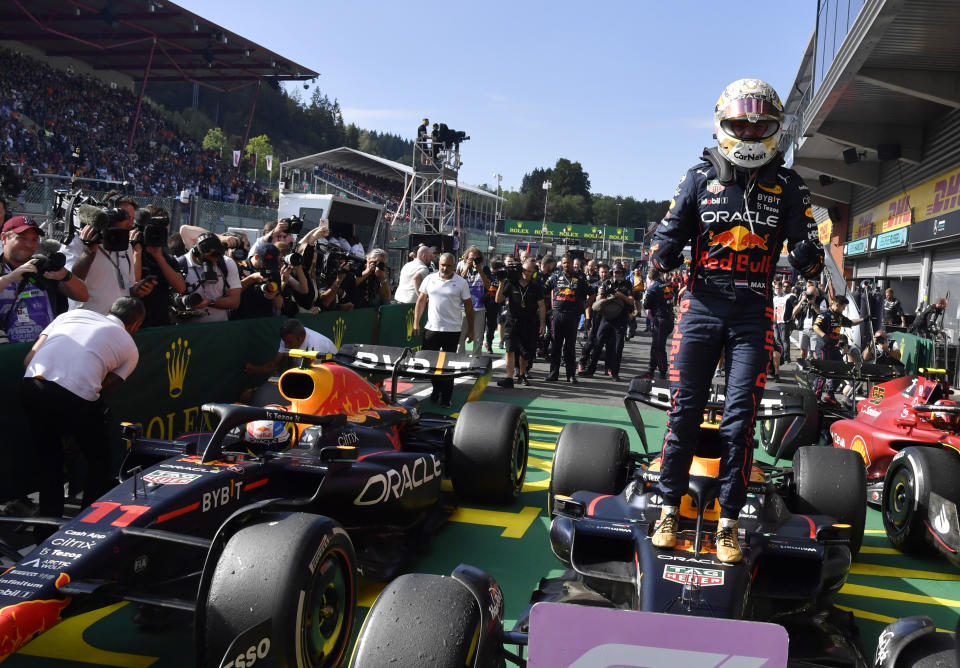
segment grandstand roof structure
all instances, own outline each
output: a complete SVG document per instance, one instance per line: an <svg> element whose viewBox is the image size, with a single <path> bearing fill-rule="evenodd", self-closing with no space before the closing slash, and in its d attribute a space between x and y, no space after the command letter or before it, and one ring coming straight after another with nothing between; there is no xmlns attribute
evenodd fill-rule
<svg viewBox="0 0 960 668"><path fill-rule="evenodd" d="M412 166L404 164L347 147L341 147L319 153L301 157L281 163L281 171L287 171L293 169L311 169L315 166L326 166L345 169L387 179L395 180L404 184L413 174ZM497 199L497 194L459 182L458 187L462 190L486 197Z"/></svg>
<svg viewBox="0 0 960 668"><path fill-rule="evenodd" d="M0 4L0 39L20 42L42 50L47 56L73 58L88 64L95 70L116 71L139 81L147 79L152 82L189 81L220 91L228 91L263 82L298 81L316 78L319 74L167 0L10 0Z"/></svg>

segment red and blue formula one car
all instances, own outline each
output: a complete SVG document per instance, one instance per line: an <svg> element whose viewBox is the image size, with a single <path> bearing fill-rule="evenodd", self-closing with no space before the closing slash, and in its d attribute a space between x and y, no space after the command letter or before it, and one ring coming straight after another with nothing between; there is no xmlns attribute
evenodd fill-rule
<svg viewBox="0 0 960 668"><path fill-rule="evenodd" d="M446 518L440 484L449 478L457 497L489 503L510 503L517 497L525 477L528 442L527 418L520 407L490 402L467 402L457 418L420 412L416 398L398 400L368 380L392 379L471 376L477 379L471 398L477 397L491 376L487 358L349 344L330 360L312 361L313 353L291 352L302 364L281 374L277 385L282 406L206 405L204 411L217 417L213 433L166 441L142 438L132 425L124 429L128 450L118 486L72 518L3 518L7 526L25 524L52 533L25 556L0 543L7 567L0 577L0 661L68 616L118 600L193 613L197 665L339 666L351 635L359 574L387 578L406 563L426 535Z"/></svg>

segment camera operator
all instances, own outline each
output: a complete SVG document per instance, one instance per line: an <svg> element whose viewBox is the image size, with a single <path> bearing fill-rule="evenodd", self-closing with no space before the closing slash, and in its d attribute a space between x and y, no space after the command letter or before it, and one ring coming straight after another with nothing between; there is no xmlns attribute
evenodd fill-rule
<svg viewBox="0 0 960 668"><path fill-rule="evenodd" d="M56 315L54 305L57 295L81 302L87 299L88 295L85 284L62 265L38 275L38 269L48 267L53 256L37 257L39 238L44 234L39 225L31 219L16 215L2 225L2 254L0 258L0 342L31 342L37 340L44 328L51 323Z"/></svg>
<svg viewBox="0 0 960 668"><path fill-rule="evenodd" d="M229 320L236 320L252 318L271 317L279 313L283 303L282 293L283 273L280 266L280 251L273 243L256 244L247 262L237 264L241 288L239 306L229 314Z"/></svg>
<svg viewBox="0 0 960 668"><path fill-rule="evenodd" d="M80 308L106 314L115 300L122 296L146 297L152 290L154 285L153 281L138 281L135 275L133 258L129 246L134 217L137 206L135 201L129 198L116 196L108 193L106 200L114 205L105 212L109 220L108 227L100 233L92 220L86 220L79 232L63 248L67 268L85 283L90 297L84 302L70 299L70 309Z"/></svg>
<svg viewBox="0 0 960 668"><path fill-rule="evenodd" d="M513 262L511 257L510 264L503 267L502 272L498 277L499 284L495 298L495 304L507 304L503 327L502 341L505 351L505 378L497 382L498 387L509 389L514 387L514 371L517 370L519 382L523 385L530 385L527 374L529 362L535 357L538 336L542 336L546 328L546 315L545 294L539 282L533 279L533 275L536 269L536 263L531 259L526 260L522 266Z"/></svg>
<svg viewBox="0 0 960 668"><path fill-rule="evenodd" d="M384 250L375 247L366 255L366 265L361 275L356 281L357 288L355 304L357 308L376 307L390 303L391 296L387 272L387 256Z"/></svg>
<svg viewBox="0 0 960 668"><path fill-rule="evenodd" d="M137 211L134 217L135 229L131 243L133 251L134 273L136 279L153 285L151 292L141 298L146 309L146 315L142 327L163 326L171 324L170 311L170 304L173 294L185 294L186 284L176 259L165 247L168 234L169 216L166 210L153 205L149 205Z"/></svg>
<svg viewBox="0 0 960 668"><path fill-rule="evenodd" d="M317 303L321 311L332 311L336 310L349 311L354 309L352 298L356 285L355 275L348 260L339 260L340 268L330 273L320 280L317 288L318 292Z"/></svg>
<svg viewBox="0 0 960 668"><path fill-rule="evenodd" d="M431 273L430 265L433 260L433 253L428 246L419 246L416 252L416 257L405 264L401 269L395 294L395 300L399 303L416 303L422 280Z"/></svg>
<svg viewBox="0 0 960 668"><path fill-rule="evenodd" d="M597 340L597 329L602 318L593 317L585 323L580 357L577 368L581 371L587 370L593 349ZM596 281L592 281L588 274L588 305L591 309L596 300L600 285L610 278L609 264L599 263Z"/></svg>
<svg viewBox="0 0 960 668"><path fill-rule="evenodd" d="M624 341L628 325L629 313L635 304L632 292L632 282L625 279L625 267L618 261L613 268L613 279L602 282L598 289L597 300L591 308L601 320L597 328L596 342L586 369L581 375L588 377L594 375L601 351L606 349L605 362L613 381L620 381L619 372Z"/></svg>
<svg viewBox="0 0 960 668"><path fill-rule="evenodd" d="M483 298L490 285L490 270L483 262L482 252L475 246L471 246L466 251L462 265L458 273L468 284L475 314L485 313ZM481 352L486 325L484 317L475 316L473 320L474 327L472 332L468 332L465 319L458 346L458 353L467 353L465 339L469 333L472 337L474 354Z"/></svg>
<svg viewBox="0 0 960 668"><path fill-rule="evenodd" d="M251 248L249 240L247 236L241 232L229 231L223 235L218 235L225 248L225 256L233 258L235 262L239 263L244 261L249 257Z"/></svg>
<svg viewBox="0 0 960 668"><path fill-rule="evenodd" d="M242 287L236 262L231 257L225 257L223 244L216 234L208 232L199 237L195 245L177 260L184 275L187 289L185 299L191 302L190 308L207 311L195 318L195 322L226 322L229 317L229 311L237 308L240 303Z"/></svg>
<svg viewBox="0 0 960 668"><path fill-rule="evenodd" d="M60 315L47 326L24 360L26 371L20 385L22 402L35 433L35 444L40 454L37 460L41 467L40 515L58 517L62 515L64 502L62 440L69 437L74 438L86 461L86 469L82 507L88 506L111 487L111 477L108 426L110 418L102 399L114 392L136 367L140 355L132 337L143 321L145 310L141 300L123 296L112 303L108 316L87 310L74 310Z"/></svg>
<svg viewBox="0 0 960 668"><path fill-rule="evenodd" d="M300 311L299 302L309 294L309 285L303 267L304 258L300 252L291 249L291 245L284 242L276 245L280 260L280 290L282 301L280 308L280 313L289 317L293 317Z"/></svg>

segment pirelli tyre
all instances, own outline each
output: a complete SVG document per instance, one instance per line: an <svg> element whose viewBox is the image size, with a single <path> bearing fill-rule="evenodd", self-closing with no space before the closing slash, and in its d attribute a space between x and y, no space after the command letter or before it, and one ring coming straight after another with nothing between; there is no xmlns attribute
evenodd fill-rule
<svg viewBox="0 0 960 668"><path fill-rule="evenodd" d="M558 494L569 495L577 491L588 491L603 494L617 495L625 488L629 469L629 439L625 430L609 426L583 423L569 423L563 427L558 439L553 461L553 467L548 494L548 511L553 515L553 497Z"/></svg>
<svg viewBox="0 0 960 668"><path fill-rule="evenodd" d="M458 496L466 500L489 504L510 504L518 497L525 479L529 449L529 429L525 412L519 406L496 402L468 402L458 415L447 465L449 477Z"/></svg>
<svg viewBox="0 0 960 668"><path fill-rule="evenodd" d="M955 503L960 499L960 460L955 452L930 446L906 447L895 456L885 474L881 510L884 529L891 543L899 550L909 553L922 553L927 551L925 519L927 521L931 490Z"/></svg>
<svg viewBox="0 0 960 668"><path fill-rule="evenodd" d="M357 596L356 560L353 546L345 530L330 518L303 513L264 515L264 520L241 529L230 537L216 564L202 614L203 645L206 654L203 665L235 667L255 664L331 668L342 664L351 635Z"/></svg>
<svg viewBox="0 0 960 668"><path fill-rule="evenodd" d="M806 515L817 514L830 516L838 523L849 524L851 533L850 552L855 558L862 544L866 515L866 475L862 460L857 453L849 450L811 446L797 448L793 461L795 491L791 511Z"/></svg>
<svg viewBox="0 0 960 668"><path fill-rule="evenodd" d="M390 666L429 666L433 668L451 668L475 665L473 655L481 629L481 619L476 600L465 586L451 577L422 574L407 574L396 579L383 590L366 617L359 634L350 664L351 668L382 668Z"/></svg>

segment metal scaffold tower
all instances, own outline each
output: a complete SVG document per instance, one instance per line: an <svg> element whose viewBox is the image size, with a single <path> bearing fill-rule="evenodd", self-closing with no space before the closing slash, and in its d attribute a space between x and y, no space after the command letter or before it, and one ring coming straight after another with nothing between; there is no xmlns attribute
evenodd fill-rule
<svg viewBox="0 0 960 668"><path fill-rule="evenodd" d="M412 183L408 184L409 198L410 232L444 233L449 234L459 227L458 213L459 197L458 171L461 166L459 148L459 143L445 143L419 140L414 143Z"/></svg>

